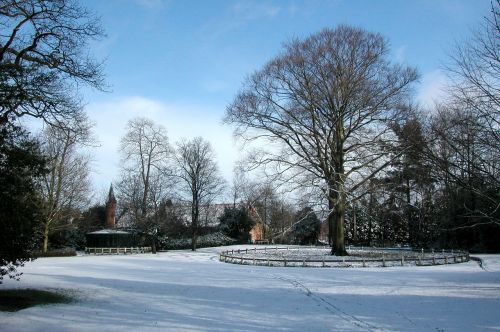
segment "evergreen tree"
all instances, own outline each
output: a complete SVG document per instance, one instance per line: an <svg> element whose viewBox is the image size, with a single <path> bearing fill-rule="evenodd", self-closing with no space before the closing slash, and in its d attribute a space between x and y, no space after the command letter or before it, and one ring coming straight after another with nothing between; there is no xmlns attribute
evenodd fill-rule
<svg viewBox="0 0 500 332"><path fill-rule="evenodd" d="M254 221L250 218L246 209L244 208L225 208L223 215L219 217L220 223L219 227L222 232L227 235L237 240L242 243L247 243L249 239L249 233L254 225Z"/></svg>
<svg viewBox="0 0 500 332"><path fill-rule="evenodd" d="M15 269L31 259L33 250L36 244L36 230L40 228L42 217L40 213L40 200L35 188L36 179L42 176L45 172L45 161L39 151L39 145L21 128L3 124L0 128L0 282L6 274L12 278L17 278L21 275Z"/></svg>
<svg viewBox="0 0 500 332"><path fill-rule="evenodd" d="M300 244L315 244L317 243L321 225L320 221L314 211L310 207L306 207L298 212L295 216L295 222L292 229L293 238L293 242Z"/></svg>

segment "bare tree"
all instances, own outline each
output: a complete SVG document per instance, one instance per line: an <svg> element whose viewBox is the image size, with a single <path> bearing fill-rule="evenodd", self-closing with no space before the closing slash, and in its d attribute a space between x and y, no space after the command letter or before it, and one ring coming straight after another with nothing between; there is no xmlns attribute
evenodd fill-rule
<svg viewBox="0 0 500 332"><path fill-rule="evenodd" d="M388 142L389 122L397 116L397 107L406 97L412 82L417 79L416 69L389 64L388 57L387 41L380 35L347 26L341 26L335 29L326 29L303 40L295 40L286 44L282 53L245 81L244 87L227 110L225 122L235 125L235 135L251 140L261 138L267 140L267 146L275 144L272 149L263 149L253 158L256 164L271 167L275 174L287 175L288 179L299 182L301 186L312 185L320 189L328 201L330 237L335 239L331 252L337 255L345 255L344 232L344 216L349 192L354 190L389 164L384 147Z"/></svg>
<svg viewBox="0 0 500 332"><path fill-rule="evenodd" d="M224 187L224 181L219 172L215 158L215 154L209 142L205 141L200 137L196 137L191 140L185 140L178 143L176 155L176 169L175 174L180 180L181 189L186 199L190 202L191 210L192 251L196 251L196 243L198 235L198 229L200 218L200 208L205 204L222 194Z"/></svg>
<svg viewBox="0 0 500 332"><path fill-rule="evenodd" d="M438 110L433 120L431 135L434 143L429 154L445 185L451 183L467 191L471 197L464 204L467 211L468 222L457 227L475 227L479 225L500 225L500 204L498 194L500 186L500 30L500 0L492 1L490 15L484 18L483 24L474 30L470 38L456 45L447 69L451 82L449 89L449 100L437 106ZM476 204L476 200L485 204Z"/></svg>
<svg viewBox="0 0 500 332"><path fill-rule="evenodd" d="M68 226L84 207L88 205L90 194L90 158L77 150L92 143L91 126L85 119L79 119L76 124L69 127L48 127L41 136L42 150L47 159L48 173L43 176L40 182L40 188L43 204L42 212L43 218L43 252L47 252L50 233Z"/></svg>
<svg viewBox="0 0 500 332"><path fill-rule="evenodd" d="M492 1L490 15L484 18L483 24L475 30L469 39L457 44L451 58L451 64L446 68L452 82L451 91L452 97L463 105L465 105L479 117L484 130L490 133L490 146L498 151L500 147L500 26L500 0Z"/></svg>
<svg viewBox="0 0 500 332"><path fill-rule="evenodd" d="M101 65L88 55L89 42L102 37L103 32L98 18L73 0L4 0L0 4L0 123L6 123L15 118L27 115L43 119L47 123L60 125L81 112L82 108L77 92L78 86L84 84L101 90L104 86Z"/></svg>
<svg viewBox="0 0 500 332"><path fill-rule="evenodd" d="M121 142L122 166L122 178L118 186L120 198L126 212L132 219L132 223L153 236L157 227L155 215L160 205L168 194L167 189L170 185L168 181L172 179L168 162L171 152L167 134L164 127L154 124L151 120L144 118L135 118L127 123L127 131Z"/></svg>
<svg viewBox="0 0 500 332"><path fill-rule="evenodd" d="M432 143L426 154L432 163L435 174L448 200L454 204L463 201L462 207L464 211L459 218L458 225L454 222L446 226L447 229L469 228L487 225L500 225L500 203L499 199L500 177L500 150L491 148L491 133L485 130L483 119L477 115L476 109L470 107L466 104L449 103L440 105L437 112L432 120L429 136Z"/></svg>

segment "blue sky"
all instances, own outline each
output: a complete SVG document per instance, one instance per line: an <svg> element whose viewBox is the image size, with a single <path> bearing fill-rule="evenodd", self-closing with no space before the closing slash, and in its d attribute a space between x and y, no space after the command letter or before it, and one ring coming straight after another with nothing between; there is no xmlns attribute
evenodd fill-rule
<svg viewBox="0 0 500 332"><path fill-rule="evenodd" d="M439 89L445 82L445 77L440 68L446 60L454 42L468 36L471 29L477 26L488 13L490 2L486 0L450 1L441 0L402 1L348 0L269 1L105 0L89 0L81 2L101 17L108 37L93 44L92 52L99 58L107 58L105 72L111 89L109 93L85 91L88 115L96 124L95 132L102 146L94 151L94 181L97 189L102 191L118 178L119 160L118 145L128 119L138 116L149 117L165 127L173 143L183 137L203 136L211 142L217 153L221 171L229 180L234 162L238 157L239 151L231 136L231 129L220 124L226 105L232 100L246 75L250 74L280 52L282 43L294 38L303 38L324 28L344 24L354 25L383 35L388 39L392 60L417 67L421 75L420 83L416 88L417 99L422 103L430 105L433 99L440 97Z"/></svg>

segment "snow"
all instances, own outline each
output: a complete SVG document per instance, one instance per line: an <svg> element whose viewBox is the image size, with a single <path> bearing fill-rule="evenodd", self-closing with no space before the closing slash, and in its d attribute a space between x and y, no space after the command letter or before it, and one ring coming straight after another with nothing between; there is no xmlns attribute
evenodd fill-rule
<svg viewBox="0 0 500 332"><path fill-rule="evenodd" d="M77 298L75 303L34 307L12 313L0 312L0 325L2 331L185 331L441 331L471 331L500 330L500 255L482 255L484 270L475 262L443 266L374 268L358 269L244 266L219 262L217 253L222 250L244 248L243 246L200 249L196 254L186 250L151 254L41 258L23 267L21 281L5 280L1 288L22 288L55 289L69 293Z"/></svg>
<svg viewBox="0 0 500 332"><path fill-rule="evenodd" d="M96 231L89 233L90 234L131 234L128 232L119 230L111 229L104 229Z"/></svg>

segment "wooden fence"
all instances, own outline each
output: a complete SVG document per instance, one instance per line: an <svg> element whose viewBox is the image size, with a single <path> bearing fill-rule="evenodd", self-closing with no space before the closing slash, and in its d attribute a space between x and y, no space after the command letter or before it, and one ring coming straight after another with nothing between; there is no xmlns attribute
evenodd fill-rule
<svg viewBox="0 0 500 332"><path fill-rule="evenodd" d="M290 251L311 250L310 248L291 247L267 247L263 248L255 248L231 250L224 251L219 254L219 260L226 263L263 266L302 267L375 267L408 266L412 265L425 266L451 264L466 262L470 259L468 252L460 251L446 251L442 250L436 253L434 250L429 251L391 250L386 249L387 253L380 253L385 250L380 248L374 250L379 251L381 258L368 258L348 256L343 257L326 255L321 259L302 258L302 259L282 257L273 257L273 251L275 255L281 251ZM270 253L269 257L257 257L263 253ZM371 251L366 250L367 253Z"/></svg>
<svg viewBox="0 0 500 332"><path fill-rule="evenodd" d="M151 247L127 247L129 248L123 247L116 248L106 247L101 248L97 247L86 247L85 249L85 253L90 254L129 254L146 253L151 252Z"/></svg>

